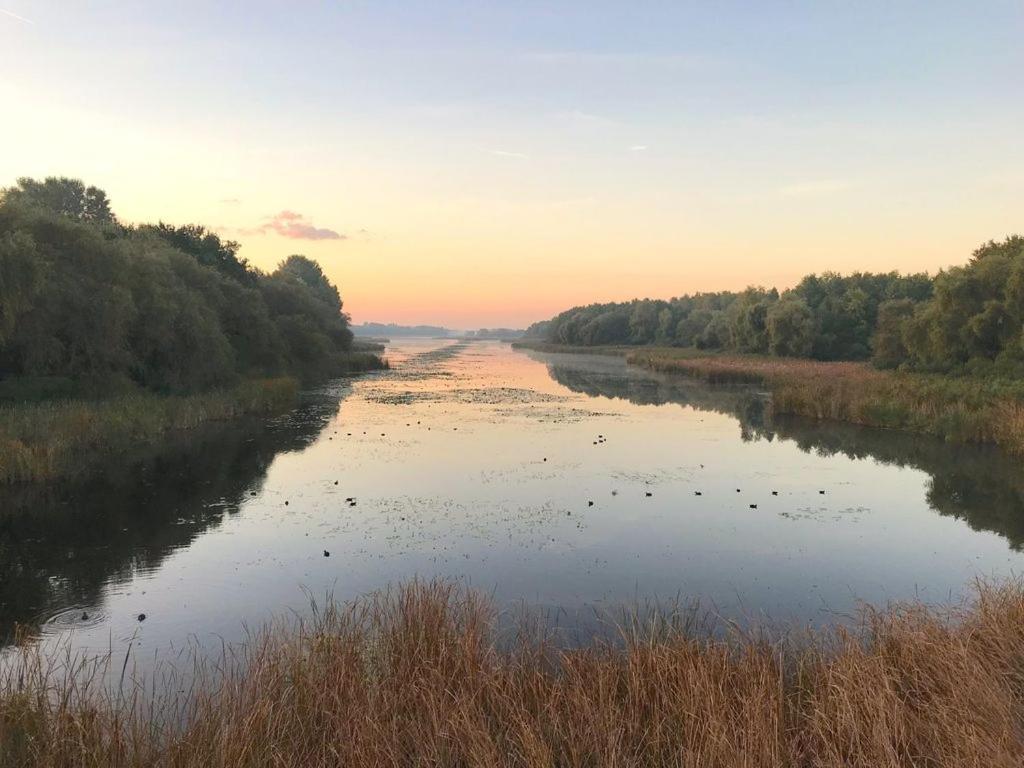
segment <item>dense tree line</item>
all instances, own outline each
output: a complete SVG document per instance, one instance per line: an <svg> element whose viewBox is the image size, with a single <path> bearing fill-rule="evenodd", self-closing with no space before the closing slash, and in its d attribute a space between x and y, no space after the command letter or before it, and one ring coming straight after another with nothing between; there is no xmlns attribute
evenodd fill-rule
<svg viewBox="0 0 1024 768"><path fill-rule="evenodd" d="M791 290L751 288L741 292L702 293L663 300L648 299L576 307L528 328L525 335L555 343L584 346L657 344L830 360L872 360L881 367L942 371L997 372L1013 375L1024 374L1024 237L1012 236L1001 242L991 242L978 249L966 266L949 269L932 278L926 274L869 273L809 275Z"/></svg>
<svg viewBox="0 0 1024 768"><path fill-rule="evenodd" d="M103 191L74 180L49 178L42 182L24 178L0 196L0 381L57 379L80 389L142 388L171 392L192 392L226 384L245 377L293 374L309 379L332 375L346 369L352 336L339 293L315 262L303 256L291 255L269 274L254 269L238 255L239 246L200 226L124 225L117 220Z"/></svg>

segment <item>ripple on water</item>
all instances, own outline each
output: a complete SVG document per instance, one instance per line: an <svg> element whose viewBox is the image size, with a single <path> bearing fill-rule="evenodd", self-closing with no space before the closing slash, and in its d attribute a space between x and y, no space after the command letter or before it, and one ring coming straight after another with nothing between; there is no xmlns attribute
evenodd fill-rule
<svg viewBox="0 0 1024 768"><path fill-rule="evenodd" d="M56 631L75 629L88 629L104 623L108 617L103 611L87 605L73 605L51 615L43 614L40 618L40 624L45 630Z"/></svg>

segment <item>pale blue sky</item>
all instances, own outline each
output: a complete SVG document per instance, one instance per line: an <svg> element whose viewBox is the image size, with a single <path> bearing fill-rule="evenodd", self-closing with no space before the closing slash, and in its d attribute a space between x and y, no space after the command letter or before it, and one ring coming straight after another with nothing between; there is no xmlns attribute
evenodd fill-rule
<svg viewBox="0 0 1024 768"><path fill-rule="evenodd" d="M1024 6L1021 2L481 3L56 2L0 0L0 93L6 114L0 124L0 185L22 175L69 174L106 187L125 219L201 220L241 240L252 260L264 266L297 249L321 259L342 288L357 319L401 319L464 325L522 324L577 302L742 287L749 283L790 285L805 272L833 269L930 269L963 261L980 241L1019 231L1024 205ZM344 240L293 242L259 226L283 209L347 236Z"/></svg>

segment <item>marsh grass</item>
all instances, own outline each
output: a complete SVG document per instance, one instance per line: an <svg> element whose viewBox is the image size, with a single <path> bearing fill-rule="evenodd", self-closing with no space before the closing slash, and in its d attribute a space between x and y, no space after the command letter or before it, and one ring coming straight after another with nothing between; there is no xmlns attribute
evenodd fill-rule
<svg viewBox="0 0 1024 768"><path fill-rule="evenodd" d="M980 585L975 599L957 609L939 611L915 604L865 611L859 626L751 636L736 632L719 640L687 631L687 624L635 622L623 625L617 640L576 649L559 649L533 628L499 639L491 601L450 583L414 583L343 606L328 605L308 620L261 631L247 645L212 662L194 662L189 685L148 686L128 679L113 687L101 685L103 666L48 661L29 643L7 658L0 680L0 766L574 766L801 766L879 768L902 766L1018 766L1024 763L1024 587L1020 584ZM121 659L106 661L117 672Z"/></svg>
<svg viewBox="0 0 1024 768"><path fill-rule="evenodd" d="M299 386L293 378L248 381L230 389L186 396L166 396L142 392L101 400L72 400L4 405L0 407L0 483L51 480L67 477L87 468L92 461L153 441L169 431L189 429L208 421L228 419L247 414L280 412L294 404Z"/></svg>
<svg viewBox="0 0 1024 768"><path fill-rule="evenodd" d="M658 371L684 374L715 383L752 383L766 386L772 394L772 409L778 413L844 421L875 427L904 429L934 435L951 441L995 443L1012 452L1024 453L1024 381L880 371L863 362L821 362L801 359L735 355L710 355L693 351L655 348L631 352L627 361Z"/></svg>

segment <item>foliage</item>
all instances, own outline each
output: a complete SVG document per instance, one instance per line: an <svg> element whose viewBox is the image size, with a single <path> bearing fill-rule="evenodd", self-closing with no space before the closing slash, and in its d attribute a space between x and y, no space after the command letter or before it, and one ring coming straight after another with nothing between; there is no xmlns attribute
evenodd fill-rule
<svg viewBox="0 0 1024 768"><path fill-rule="evenodd" d="M846 277L831 273L806 277L794 288L781 294L775 289L751 288L739 293L726 292L677 297L666 301L646 299L623 303L599 304L571 309L540 325L528 335L543 334L548 342L570 345L662 345L823 359L866 359L871 354L871 340L876 328L879 306L888 301L905 299L921 303L931 294L931 280L925 275L902 276L895 272L878 275L859 273Z"/></svg>
<svg viewBox="0 0 1024 768"><path fill-rule="evenodd" d="M104 192L75 180L50 178L40 182L24 178L0 197L0 385L15 380L62 379L74 382L80 392L120 391L129 386L165 393L190 393L231 385L245 378L292 375L306 379L327 377L351 370L360 363L381 364L351 356L352 336L339 293L312 259L290 255L272 274L261 273L238 256L238 245L196 225L174 227L164 223L129 228L116 222Z"/></svg>
<svg viewBox="0 0 1024 768"><path fill-rule="evenodd" d="M899 327L907 354L908 367L942 371L959 370L975 373L1000 373L1018 376L1024 374L1024 237L1012 236L1001 242L992 241L978 248L966 266L953 268L939 274L935 280L934 299L916 308L912 316L905 317Z"/></svg>

